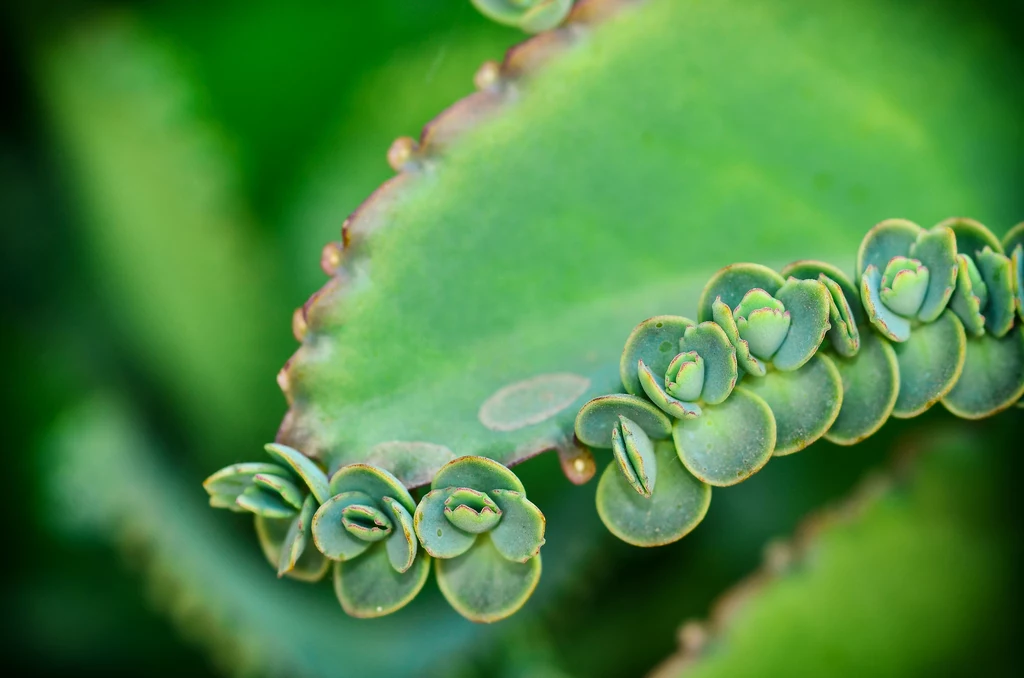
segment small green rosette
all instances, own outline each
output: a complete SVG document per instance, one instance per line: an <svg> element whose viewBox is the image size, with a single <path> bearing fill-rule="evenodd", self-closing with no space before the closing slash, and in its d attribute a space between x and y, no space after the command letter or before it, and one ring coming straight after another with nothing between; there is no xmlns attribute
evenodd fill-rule
<svg viewBox="0 0 1024 678"><path fill-rule="evenodd" d="M429 574L429 556L419 549L413 526L414 500L402 483L390 472L365 464L352 464L339 469L330 480L331 497L321 505L312 520L312 533L317 549L334 563L334 589L342 608L351 616L363 618L378 617L392 613L408 604L421 590Z"/></svg>
<svg viewBox="0 0 1024 678"><path fill-rule="evenodd" d="M295 449L279 444L268 444L265 448L274 463L241 463L228 466L212 474L203 483L213 507L254 514L256 531L263 552L270 564L277 569L278 575L311 582L321 579L326 572L328 562L310 544L311 524L314 513L323 501L329 497L327 477L313 461Z"/></svg>
<svg viewBox="0 0 1024 678"><path fill-rule="evenodd" d="M535 589L541 574L540 549L544 543L545 519L540 510L526 498L525 489L515 474L498 462L483 457L467 456L457 458L443 467L435 477L428 492L417 506L413 520L415 532L424 550L434 558L438 584L443 594L455 610L471 621L488 623L506 618L522 607Z"/></svg>

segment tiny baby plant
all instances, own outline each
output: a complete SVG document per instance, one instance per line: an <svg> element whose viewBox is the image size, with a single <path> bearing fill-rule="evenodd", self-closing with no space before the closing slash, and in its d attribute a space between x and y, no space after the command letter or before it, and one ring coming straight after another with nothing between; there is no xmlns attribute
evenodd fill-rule
<svg viewBox="0 0 1024 678"><path fill-rule="evenodd" d="M1010 230L1003 243L977 221L951 218L928 230L904 220L885 220L866 233L858 253L856 284L833 264L799 260L778 272L760 264L742 263L724 267L708 281L699 300L696 320L664 314L641 321L627 337L618 368L624 392L595 397L580 408L575 420L575 439L585 447L611 450L612 461L601 475L596 494L597 513L610 532L632 545L650 547L675 542L699 525L709 508L712 487L730 487L751 477L775 456L794 454L823 437L847 446L872 435L889 416L914 417L941 401L950 412L964 418L988 417L1016 403L1024 393L1024 306L1021 302L1021 259L1024 224ZM216 472L205 482L212 506L253 513L264 552L280 574L315 582L334 560L334 589L344 610L357 618L386 615L404 606L423 588L433 558L439 588L454 609L470 620L487 623L508 617L527 601L539 581L546 520L514 473L501 462L481 456L450 457L435 447L394 446L374 451L373 464L355 463L340 466L330 480L312 460L290 447L273 443L266 448L277 464L239 463ZM432 475L429 490L416 502L408 491ZM400 470L407 484L383 466Z"/></svg>

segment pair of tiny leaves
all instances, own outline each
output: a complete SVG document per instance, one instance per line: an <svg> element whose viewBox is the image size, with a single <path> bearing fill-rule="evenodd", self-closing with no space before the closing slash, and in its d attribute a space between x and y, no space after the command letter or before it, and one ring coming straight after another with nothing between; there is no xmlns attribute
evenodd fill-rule
<svg viewBox="0 0 1024 678"><path fill-rule="evenodd" d="M204 481L204 487L210 496L210 506L255 514L256 528L264 553L280 575L307 581L317 581L326 571L327 561L313 549L308 548L311 522L317 507L330 496L327 477L313 461L292 448L277 444L269 444L264 448L276 463L244 463L232 465L219 470Z"/></svg>
<svg viewBox="0 0 1024 678"><path fill-rule="evenodd" d="M540 510L526 498L525 488L513 472L498 462L482 457L460 457L440 469L431 484L431 490L421 499L414 516L415 531L425 551L435 558L435 569L439 587L448 601L461 614L472 621L491 622L506 618L522 606L535 589L541 574L540 549L544 543L545 519Z"/></svg>
<svg viewBox="0 0 1024 678"><path fill-rule="evenodd" d="M434 477L430 490L417 505L397 478L384 470L359 463L341 468L331 480L332 498L320 508L313 520L313 536L319 550L335 561L335 589L345 611L354 616L378 616L395 611L414 598L426 581L431 556L434 560L439 587L453 608L471 621L494 622L515 613L531 595L539 579L541 567L539 551L544 541L545 520L539 509L526 499L524 487L514 474L496 461L480 457L460 457L443 466Z"/></svg>
<svg viewBox="0 0 1024 678"><path fill-rule="evenodd" d="M900 384L892 416L904 418L920 415L939 400L957 416L974 419L992 415L1016 402L1024 391L1024 335L1015 319L1018 291L1012 258L1005 255L1003 245L986 227L971 219L953 218L927 230L907 220L885 220L871 229L862 242L857 261L863 305L873 326L894 345ZM1021 229L1019 225L1007 235L1007 245L1015 246Z"/></svg>

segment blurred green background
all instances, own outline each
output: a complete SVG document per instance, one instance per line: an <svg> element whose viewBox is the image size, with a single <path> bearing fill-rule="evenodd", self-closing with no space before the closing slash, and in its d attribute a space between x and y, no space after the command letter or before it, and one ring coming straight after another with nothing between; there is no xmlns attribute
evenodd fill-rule
<svg viewBox="0 0 1024 678"><path fill-rule="evenodd" d="M344 618L328 587L278 582L262 560L248 522L204 511L200 480L222 464L259 457L261 445L272 438L286 406L273 376L295 348L290 312L325 280L317 264L323 243L338 238L343 218L392 173L384 154L395 136L410 135L446 106L472 90L472 75L484 59L496 59L523 34L485 21L466 0L375 1L130 2L7 3L2 10L1 73L7 103L0 110L0 202L5 424L11 483L4 495L9 522L2 643L5 661L29 675L226 675L233 672L352 676L373 668L373 653L346 667L347 644L365 643L386 654L388 634L403 633L399 651L411 653L406 675L639 676L674 651L677 627L688 618L705 616L714 597L756 566L769 539L787 535L806 512L844 494L900 442L950 419L940 411L913 422L893 422L869 444L847 449L828 446L793 463L770 465L758 480L732 492L691 539L655 552L633 550L603 534L589 504L594 485L566 490L588 522L573 547L602 556L559 583L559 593L510 622L482 631L451 618L445 647L427 652L412 640L422 610L439 602L436 589L395 628L368 623L359 639L331 629ZM985 666L1011 666L1008 637L1019 578L1008 574L998 600L976 614L986 632L950 654L941 675L970 675L982 654ZM264 665L246 664L250 649L281 630L287 611L299 617L315 616L336 655ZM1005 485L1020 466L1011 451L1020 420L1011 415L975 429L1002 465ZM1000 557L1019 565L1020 502L999 509ZM551 454L520 467L527 487L563 484ZM991 2L970 10L990 12L1010 30L1021 27L1017 3ZM638 603L636 573L657 594ZM210 582L223 582L224 602L212 597ZM195 567L175 571L176 557Z"/></svg>

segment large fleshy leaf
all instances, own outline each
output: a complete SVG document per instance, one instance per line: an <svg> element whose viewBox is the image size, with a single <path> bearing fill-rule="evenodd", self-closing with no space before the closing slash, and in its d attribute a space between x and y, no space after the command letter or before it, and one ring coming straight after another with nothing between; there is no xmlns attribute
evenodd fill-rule
<svg viewBox="0 0 1024 678"><path fill-rule="evenodd" d="M420 149L425 163L413 163L348 222L345 246L324 292L305 309L304 343L286 370L291 409L279 439L335 465L356 460L383 440L424 440L467 454L485 453L507 463L568 442L575 408L588 398L619 389L618 363L624 339L640 319L660 313L693 313L702 286L717 269L734 261L782 262L804 253L837 263L850 256L874 215L910 214L928 224L946 216L951 206L993 222L1008 222L1013 210L1013 136L1019 111L1005 88L984 79L950 79L945 68L974 62L981 73L995 52L979 60L980 43L948 39L942 11L870 0L862 3L704 3L651 0L586 30L586 37L533 73L543 51L568 42L568 30L517 52L517 72L498 72L494 84L445 118L449 129L489 110L496 117L446 144ZM481 424L480 407L502 389L526 383L518 393L535 408L495 429ZM545 376L575 374L586 387L573 401L564 379ZM877 50L879 34L902 36L897 47ZM941 107L920 106L928 98L944 101ZM515 105L505 106L505 93L515 92ZM793 95L812 90L813 102Z"/></svg>
<svg viewBox="0 0 1024 678"><path fill-rule="evenodd" d="M637 493L613 464L608 464L598 484L596 499L597 511L603 523L615 536L633 545L645 547L659 546L679 540L691 531L703 520L711 501L711 487L695 478L679 461L673 444L667 441L656 443L655 452L661 469L651 497L645 497Z"/></svg>
<svg viewBox="0 0 1024 678"><path fill-rule="evenodd" d="M986 417L1008 407L1018 401L1024 393L1024 330L1019 324L1012 331L1002 337L988 335L968 339L966 343L966 355L963 370L955 385L942 400L944 406L958 416L970 419Z"/></svg>
<svg viewBox="0 0 1024 678"><path fill-rule="evenodd" d="M678 455L691 474L709 485L728 486L741 482L762 468L770 458L776 442L776 424L770 408L761 398L743 387L738 387L724 403L706 409L700 419L677 421L673 429L673 437Z"/></svg>
<svg viewBox="0 0 1024 678"><path fill-rule="evenodd" d="M790 454L803 449L818 439L831 427L839 412L843 401L843 390L840 375L833 362L827 355L821 354L815 356L801 368L792 372L772 371L762 379L752 379L744 383L744 387L760 397L770 407L776 423L776 441L773 454L779 456Z"/></svg>
<svg viewBox="0 0 1024 678"><path fill-rule="evenodd" d="M860 350L852 357L833 356L833 361L840 375L843 389L842 406L833 424L825 434L825 438L836 444L851 445L861 441L876 432L890 416L895 406L900 387L899 368L895 352L891 344L869 330L863 334Z"/></svg>
<svg viewBox="0 0 1024 678"><path fill-rule="evenodd" d="M962 324L952 311L947 310L934 322L917 326L908 341L893 345L899 366L900 388L892 416L907 418L919 415L937 402L951 390L962 373L966 349L966 335Z"/></svg>
<svg viewBox="0 0 1024 678"><path fill-rule="evenodd" d="M504 557L494 545L489 535L479 536L476 544L464 554L455 558L435 560L438 585L448 602L461 614L468 619L479 622L493 622L507 617L521 608L536 587L541 575L541 556L537 555L524 563L515 562Z"/></svg>

